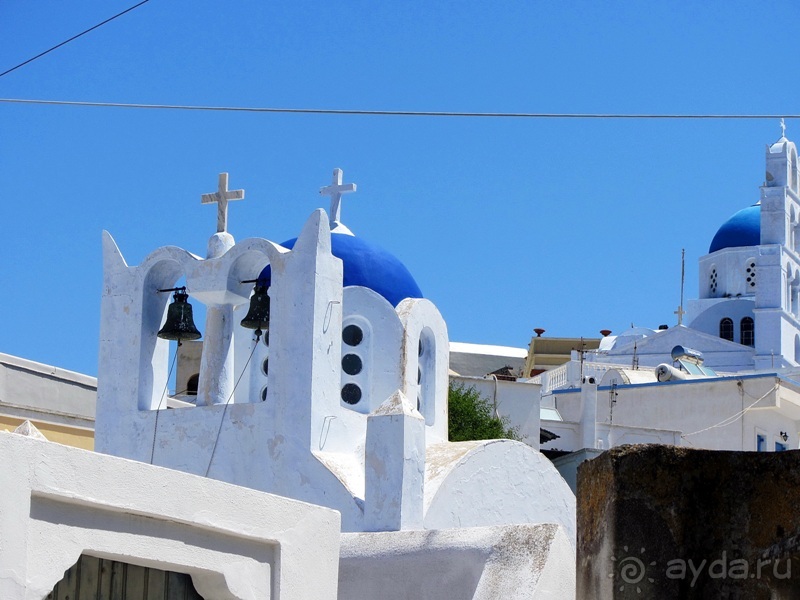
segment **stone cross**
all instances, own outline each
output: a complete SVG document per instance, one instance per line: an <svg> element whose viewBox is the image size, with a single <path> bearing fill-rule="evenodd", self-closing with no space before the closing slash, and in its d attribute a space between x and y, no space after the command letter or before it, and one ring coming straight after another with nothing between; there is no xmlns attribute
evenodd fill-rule
<svg viewBox="0 0 800 600"><path fill-rule="evenodd" d="M682 317L687 313L683 310L682 306L677 307L679 308L672 314L676 314L678 317L678 325L682 325Z"/></svg>
<svg viewBox="0 0 800 600"><path fill-rule="evenodd" d="M342 184L343 176L343 171L337 167L333 172L332 182L331 185L321 188L320 195L327 195L331 197L330 216L330 222L340 222L341 204L341 198L344 193L356 192L356 184Z"/></svg>
<svg viewBox="0 0 800 600"><path fill-rule="evenodd" d="M228 173L220 173L218 181L218 189L215 193L205 194L201 196L201 204L214 203L218 203L217 232L227 232L227 217L228 201L240 200L244 198L244 190L238 190L228 191Z"/></svg>
<svg viewBox="0 0 800 600"><path fill-rule="evenodd" d="M782 132L782 137L785 137L786 126L785 123L784 118L781 118L781 124L780 124Z"/></svg>

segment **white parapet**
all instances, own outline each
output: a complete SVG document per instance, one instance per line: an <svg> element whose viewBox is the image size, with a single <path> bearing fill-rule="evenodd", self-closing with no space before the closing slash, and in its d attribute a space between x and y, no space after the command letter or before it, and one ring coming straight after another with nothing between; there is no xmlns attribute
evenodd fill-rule
<svg viewBox="0 0 800 600"><path fill-rule="evenodd" d="M336 511L184 473L0 431L0 490L0 599L9 600L45 598L82 554L191 575L196 590L206 599L336 599L340 519Z"/></svg>
<svg viewBox="0 0 800 600"><path fill-rule="evenodd" d="M437 530L342 534L339 588L340 598L351 600L399 600L409 598L417 600L482 600L549 599L568 600L575 597L575 554L566 532L555 524L524 525Z"/></svg>

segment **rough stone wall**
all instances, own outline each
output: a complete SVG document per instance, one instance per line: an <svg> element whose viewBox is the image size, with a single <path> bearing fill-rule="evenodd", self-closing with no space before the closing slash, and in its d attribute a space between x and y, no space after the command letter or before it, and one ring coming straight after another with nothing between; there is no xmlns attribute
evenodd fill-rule
<svg viewBox="0 0 800 600"><path fill-rule="evenodd" d="M577 518L578 531L577 600L601 598L696 599L765 599L778 600L800 598L800 451L772 453L710 451L658 445L619 446L579 466Z"/></svg>

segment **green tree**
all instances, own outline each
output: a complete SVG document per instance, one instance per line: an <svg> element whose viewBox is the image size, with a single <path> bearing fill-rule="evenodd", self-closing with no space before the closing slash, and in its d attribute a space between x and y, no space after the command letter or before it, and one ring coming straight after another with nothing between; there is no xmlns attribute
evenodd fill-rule
<svg viewBox="0 0 800 600"><path fill-rule="evenodd" d="M508 426L508 419L504 417L497 417L490 402L482 397L473 385L468 387L462 383L455 384L451 382L449 387L448 404L449 440L453 442L460 441L494 439L519 439L516 429Z"/></svg>

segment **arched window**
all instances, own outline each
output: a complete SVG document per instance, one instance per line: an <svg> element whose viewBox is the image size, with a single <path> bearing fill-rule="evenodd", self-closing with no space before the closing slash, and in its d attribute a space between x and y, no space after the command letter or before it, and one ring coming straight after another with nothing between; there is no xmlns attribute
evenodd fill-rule
<svg viewBox="0 0 800 600"><path fill-rule="evenodd" d="M186 395L192 395L196 396L197 395L199 380L199 372L189 377L186 386Z"/></svg>
<svg viewBox="0 0 800 600"><path fill-rule="evenodd" d="M797 364L800 364L800 335L795 334L794 345L794 359Z"/></svg>
<svg viewBox="0 0 800 600"><path fill-rule="evenodd" d="M800 249L800 219L792 223L792 241L791 248L797 253Z"/></svg>
<svg viewBox="0 0 800 600"><path fill-rule="evenodd" d="M726 317L720 321L719 330L719 337L729 341L733 341L734 337L733 336L734 334L733 323L732 319Z"/></svg>
<svg viewBox="0 0 800 600"><path fill-rule="evenodd" d="M754 320L750 317L743 317L740 323L740 334L741 344L753 347L754 345Z"/></svg>
<svg viewBox="0 0 800 600"><path fill-rule="evenodd" d="M790 313L796 316L798 315L798 306L800 303L800 272L795 272L794 276L792 279L791 268L789 266L788 275L790 277L789 284L789 296L788 309Z"/></svg>

